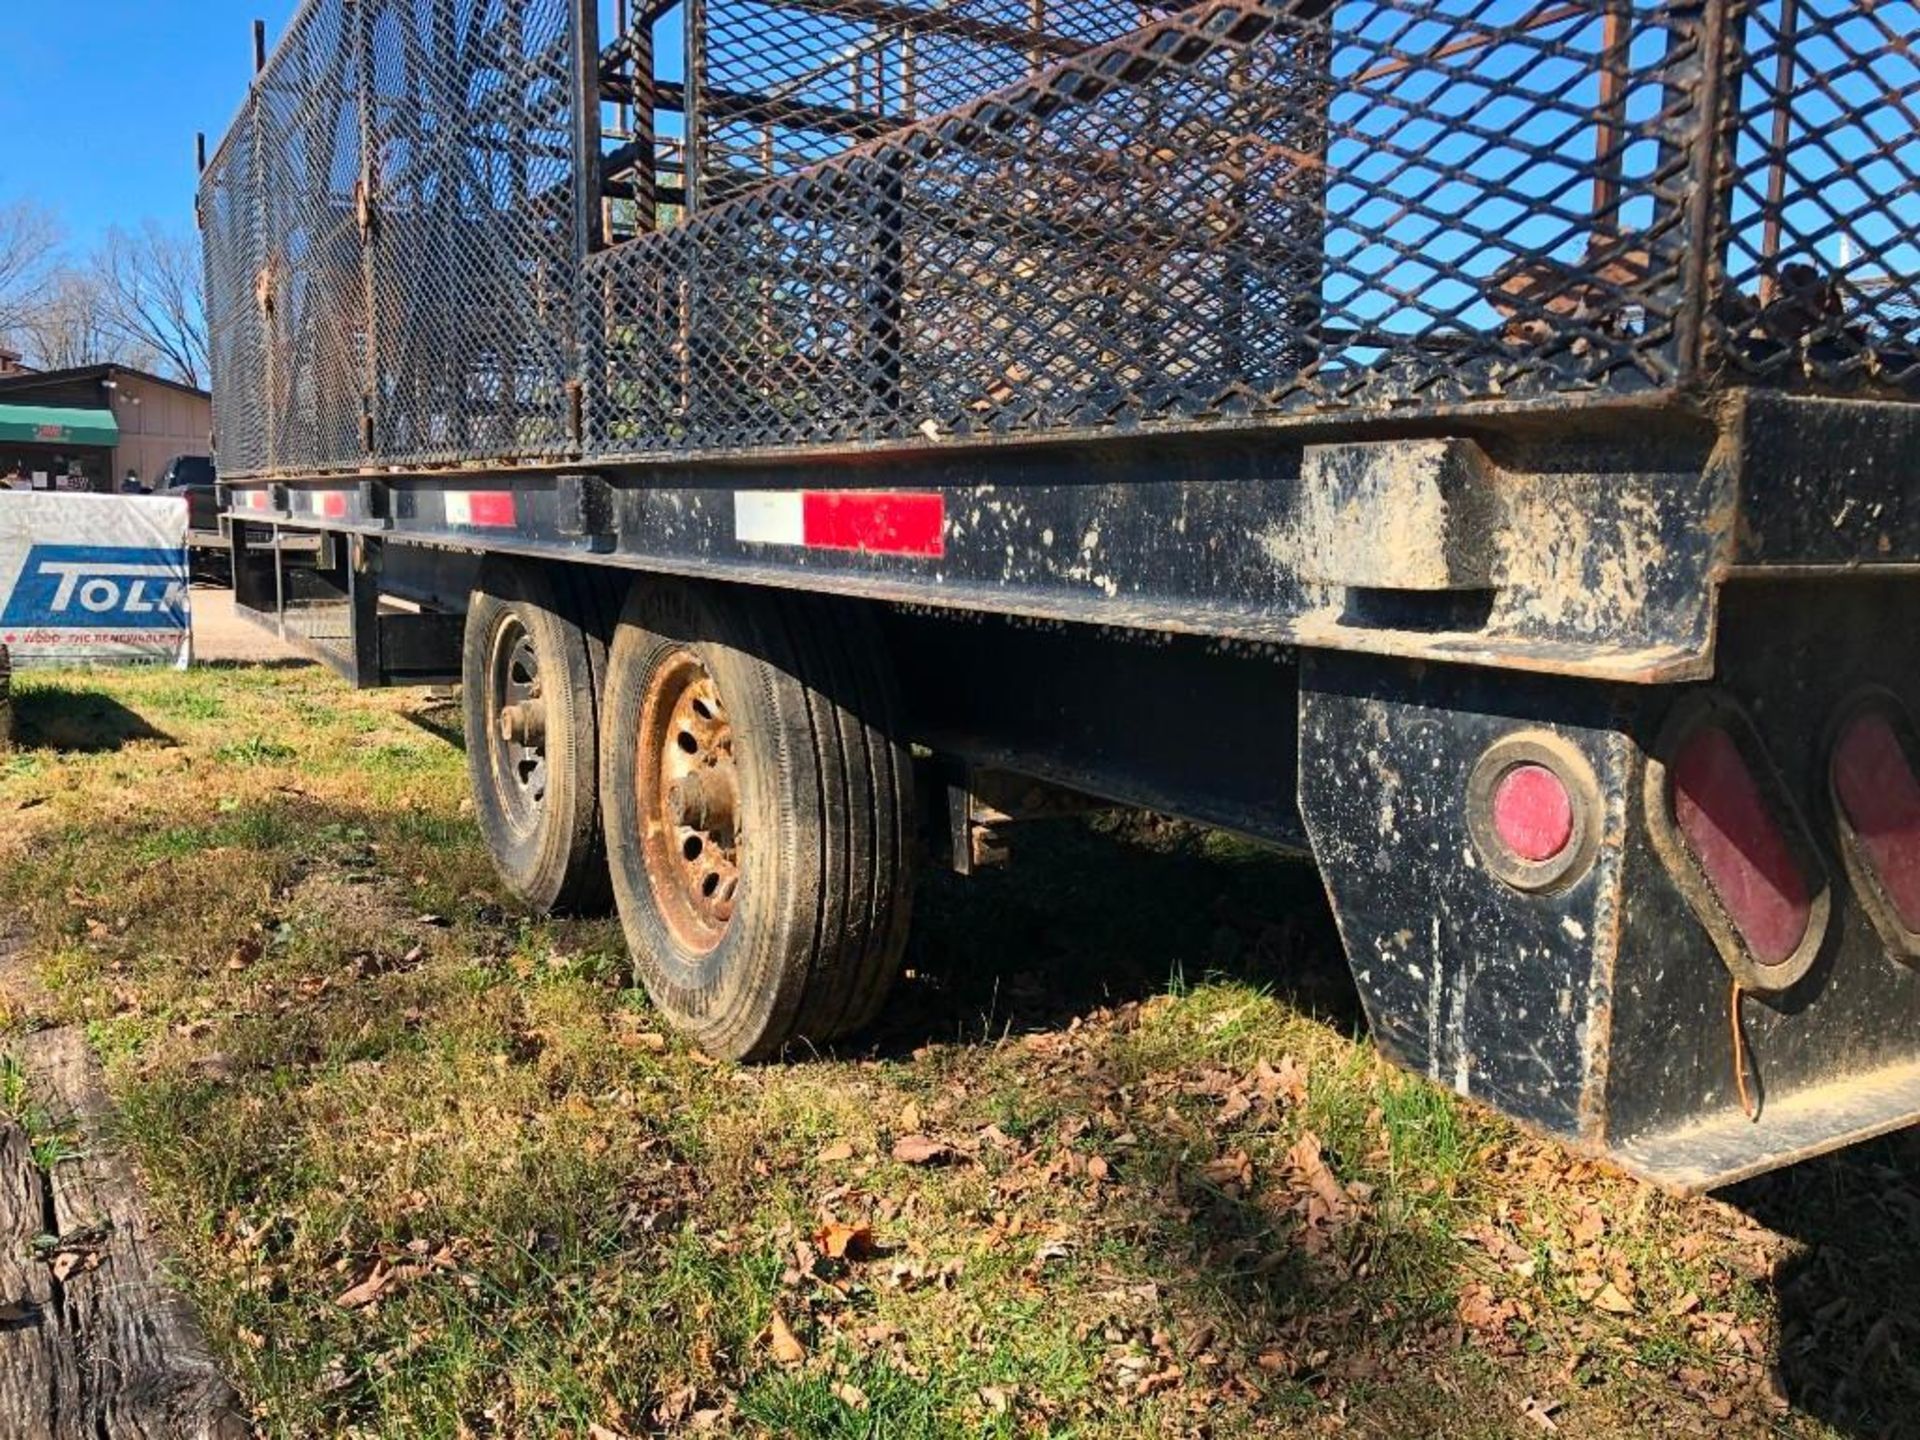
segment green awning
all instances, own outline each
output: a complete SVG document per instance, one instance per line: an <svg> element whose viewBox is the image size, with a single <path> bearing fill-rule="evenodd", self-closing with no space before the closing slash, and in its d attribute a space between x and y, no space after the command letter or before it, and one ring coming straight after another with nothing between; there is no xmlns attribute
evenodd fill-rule
<svg viewBox="0 0 1920 1440"><path fill-rule="evenodd" d="M117 446L119 432L116 420L109 410L17 405L0 405L0 441L106 447Z"/></svg>

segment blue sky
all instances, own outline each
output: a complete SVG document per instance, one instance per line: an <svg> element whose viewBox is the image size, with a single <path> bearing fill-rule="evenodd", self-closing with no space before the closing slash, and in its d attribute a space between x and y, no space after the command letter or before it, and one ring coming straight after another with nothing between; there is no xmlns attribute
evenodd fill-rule
<svg viewBox="0 0 1920 1440"><path fill-rule="evenodd" d="M173 226L191 226L195 186L193 134L205 129L211 146L227 128L245 92L251 69L251 21L266 19L272 43L296 8L287 0L0 0L0 205L26 197L54 211L75 250L89 249L110 224L136 225L149 215Z"/></svg>

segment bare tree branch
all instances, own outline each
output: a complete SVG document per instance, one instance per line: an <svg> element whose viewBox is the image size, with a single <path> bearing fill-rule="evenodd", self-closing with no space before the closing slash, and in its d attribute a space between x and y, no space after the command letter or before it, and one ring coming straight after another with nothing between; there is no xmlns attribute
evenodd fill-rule
<svg viewBox="0 0 1920 1440"><path fill-rule="evenodd" d="M190 385L201 386L210 372L199 246L191 237L148 219L136 233L112 228L92 264L90 273L100 296L103 325L124 349L158 357L154 367Z"/></svg>
<svg viewBox="0 0 1920 1440"><path fill-rule="evenodd" d="M0 206L0 337L11 335L23 326L27 318L46 298L61 237L56 223L48 212L26 201Z"/></svg>
<svg viewBox="0 0 1920 1440"><path fill-rule="evenodd" d="M49 370L112 362L138 366L152 357L138 355L124 345L108 319L106 302L97 279L87 271L57 270L25 313L19 327L31 362Z"/></svg>

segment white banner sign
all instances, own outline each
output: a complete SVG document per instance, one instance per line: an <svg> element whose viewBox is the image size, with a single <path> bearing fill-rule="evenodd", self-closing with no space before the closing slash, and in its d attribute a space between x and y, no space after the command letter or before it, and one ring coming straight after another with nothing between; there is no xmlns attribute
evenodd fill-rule
<svg viewBox="0 0 1920 1440"><path fill-rule="evenodd" d="M182 498L0 490L0 644L7 645L14 667L109 662L162 662L185 668L191 655L186 501Z"/></svg>

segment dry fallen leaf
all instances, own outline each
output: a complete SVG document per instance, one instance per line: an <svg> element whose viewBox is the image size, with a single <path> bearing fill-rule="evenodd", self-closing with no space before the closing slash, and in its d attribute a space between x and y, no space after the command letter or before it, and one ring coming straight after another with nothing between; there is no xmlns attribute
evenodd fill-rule
<svg viewBox="0 0 1920 1440"><path fill-rule="evenodd" d="M1569 1226L1569 1234L1575 1244L1582 1247L1595 1243L1605 1234L1606 1226L1604 1215L1599 1206L1590 1203L1581 1205Z"/></svg>
<svg viewBox="0 0 1920 1440"><path fill-rule="evenodd" d="M363 1307L377 1300L392 1280L392 1270L383 1262L377 1262L366 1278L337 1296L335 1303L342 1308L351 1309Z"/></svg>
<svg viewBox="0 0 1920 1440"><path fill-rule="evenodd" d="M1297 1104L1303 1103L1307 1097L1307 1082L1305 1069L1294 1056L1283 1056L1276 1067L1263 1060L1258 1062L1251 1077L1256 1095L1265 1100Z"/></svg>
<svg viewBox="0 0 1920 1440"><path fill-rule="evenodd" d="M816 1158L819 1163L836 1163L850 1160L855 1153L851 1144L844 1142L837 1142L822 1149Z"/></svg>
<svg viewBox="0 0 1920 1440"><path fill-rule="evenodd" d="M921 1134L909 1134L897 1139L892 1148L892 1158L905 1164L920 1165L940 1163L952 1158L954 1153L950 1145Z"/></svg>
<svg viewBox="0 0 1920 1440"><path fill-rule="evenodd" d="M1637 1306L1613 1282L1608 1281L1593 1296L1591 1302L1596 1308L1608 1313L1623 1315L1635 1313Z"/></svg>
<svg viewBox="0 0 1920 1440"><path fill-rule="evenodd" d="M1342 1207L1347 1197L1325 1162L1322 1143L1313 1131L1305 1131L1288 1153L1288 1161L1315 1193L1331 1207Z"/></svg>
<svg viewBox="0 0 1920 1440"><path fill-rule="evenodd" d="M777 1362L786 1365L799 1364L805 1360L807 1352L802 1344L794 1334L778 1308L774 1308L771 1315L766 1336L771 1354Z"/></svg>
<svg viewBox="0 0 1920 1440"><path fill-rule="evenodd" d="M863 1225L850 1225L836 1221L829 1221L815 1232L814 1243L827 1258L859 1260L872 1255L873 1239L870 1227Z"/></svg>
<svg viewBox="0 0 1920 1440"><path fill-rule="evenodd" d="M916 1103L909 1100L900 1113L898 1123L901 1130L908 1133L916 1132L920 1129L921 1121L920 1111Z"/></svg>
<svg viewBox="0 0 1920 1440"><path fill-rule="evenodd" d="M1212 1184L1223 1187L1230 1186L1246 1187L1251 1184L1252 1176L1251 1159L1245 1149L1238 1149L1206 1163L1201 1170L1202 1177Z"/></svg>
<svg viewBox="0 0 1920 1440"><path fill-rule="evenodd" d="M843 1382L834 1388L834 1395L851 1408L858 1411L865 1411L869 1406L869 1399L863 1390L850 1382Z"/></svg>
<svg viewBox="0 0 1920 1440"><path fill-rule="evenodd" d="M1513 1302L1499 1298L1486 1284L1474 1283L1464 1287L1457 1306L1457 1316L1467 1328L1486 1333L1504 1333L1507 1324L1518 1312Z"/></svg>

